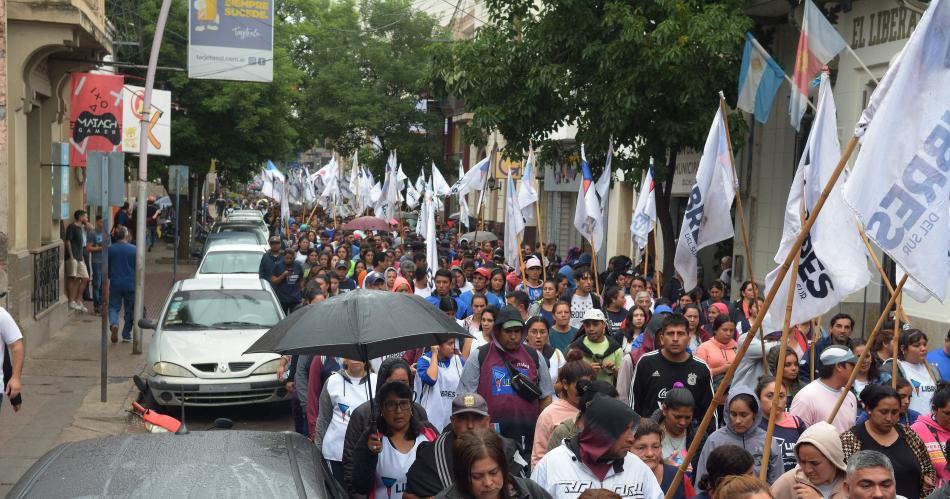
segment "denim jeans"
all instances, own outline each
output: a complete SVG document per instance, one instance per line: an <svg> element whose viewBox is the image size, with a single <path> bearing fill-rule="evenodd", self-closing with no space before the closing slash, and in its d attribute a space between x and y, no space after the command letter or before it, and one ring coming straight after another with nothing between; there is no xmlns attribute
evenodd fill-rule
<svg viewBox="0 0 950 499"><path fill-rule="evenodd" d="M91 286L94 309L99 310L102 303L102 266L101 262L97 262L93 261L92 266L93 272L91 278Z"/></svg>
<svg viewBox="0 0 950 499"><path fill-rule="evenodd" d="M134 299L134 291L120 291L110 290L109 317L110 326L119 324L119 320L118 316L120 308L124 307L124 325L122 329L122 337L125 339L131 339L131 333L133 325Z"/></svg>
<svg viewBox="0 0 950 499"><path fill-rule="evenodd" d="M146 238L146 246L150 249L154 244L156 240L157 232L157 225L147 225Z"/></svg>

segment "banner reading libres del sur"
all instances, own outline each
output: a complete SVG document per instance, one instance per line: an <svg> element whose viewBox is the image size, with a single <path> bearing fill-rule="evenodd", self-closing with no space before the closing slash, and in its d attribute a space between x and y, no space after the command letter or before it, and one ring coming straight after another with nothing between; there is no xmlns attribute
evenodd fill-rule
<svg viewBox="0 0 950 499"><path fill-rule="evenodd" d="M190 78L262 82L271 82L273 78L273 0L189 0L189 30L188 69Z"/></svg>

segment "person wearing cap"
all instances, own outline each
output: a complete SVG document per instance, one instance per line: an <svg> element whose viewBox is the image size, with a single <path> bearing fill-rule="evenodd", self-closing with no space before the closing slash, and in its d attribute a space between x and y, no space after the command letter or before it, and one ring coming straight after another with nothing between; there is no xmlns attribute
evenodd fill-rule
<svg viewBox="0 0 950 499"><path fill-rule="evenodd" d="M525 263L525 278L522 283L515 287L516 291L523 291L527 293L531 302L535 302L541 299L542 295L542 289L543 283L541 279L542 269L540 260L536 257L532 256Z"/></svg>
<svg viewBox="0 0 950 499"><path fill-rule="evenodd" d="M851 350L843 346L833 345L825 349L820 356L822 366L818 378L801 389L794 397L789 412L803 420L809 426L822 421L826 421L849 379L851 372L855 367L857 359ZM857 401L855 395L849 390L832 424L841 432L845 432L855 424L857 413Z"/></svg>
<svg viewBox="0 0 950 499"><path fill-rule="evenodd" d="M712 375L706 363L692 355L686 348L689 340L687 319L680 314L673 313L661 315L661 322L654 339L658 349L642 355L635 366L633 378L627 400L631 407L643 417L650 417L656 409L662 408L662 403L668 390L681 385L692 392L697 407L705 409L713 403ZM712 427L717 427L718 419L714 413Z"/></svg>
<svg viewBox="0 0 950 499"><path fill-rule="evenodd" d="M630 452L635 440L635 434L640 418L635 412L618 400L602 395L597 395L586 409L583 428L579 434L565 441L559 446L546 453L533 470L531 479L556 498L567 499L580 497L587 489L601 488L613 491L623 497L636 497L644 499L659 499L665 496L653 471L638 457Z"/></svg>
<svg viewBox="0 0 950 499"><path fill-rule="evenodd" d="M540 413L552 401L553 387L546 362L540 353L524 345L527 334L520 314L514 307L506 306L501 310L493 327L491 343L480 347L467 358L459 386L459 391L480 393L487 401L492 421L503 436L513 439L520 447L526 462L530 461L530 452L536 421ZM512 370L516 370L538 388L539 396L535 398L519 392L512 385Z"/></svg>
<svg viewBox="0 0 950 499"><path fill-rule="evenodd" d="M623 359L624 353L621 345L607 334L607 320L603 312L597 309L591 309L586 311L582 321L584 335L573 342L568 350L575 348L583 352L583 360L590 364L596 374L596 379L612 383L616 382L617 373Z"/></svg>
<svg viewBox="0 0 950 499"><path fill-rule="evenodd" d="M571 292L565 294L561 299L571 304L571 326L580 329L582 325L583 317L586 311L592 309L603 309L601 298L592 292L594 283L593 273L588 266L577 266L573 272L573 278L576 284L575 289ZM585 253L582 257L590 255Z"/></svg>
<svg viewBox="0 0 950 499"><path fill-rule="evenodd" d="M825 422L818 422L805 430L795 445L795 453L798 465L782 475L771 485L774 499L826 498L831 499L848 499L845 487L847 466L838 430L832 425Z"/></svg>
<svg viewBox="0 0 950 499"><path fill-rule="evenodd" d="M259 277L269 281L273 275L274 268L279 261L281 261L282 257L281 251L282 241L279 235L273 235L268 238L269 251L262 256L259 266Z"/></svg>
<svg viewBox="0 0 950 499"><path fill-rule="evenodd" d="M338 291L342 294L357 289L357 285L355 281L347 277L350 267L350 261L343 259L339 259L335 265L336 275L338 279Z"/></svg>
<svg viewBox="0 0 950 499"><path fill-rule="evenodd" d="M491 277L491 271L485 267L480 267L475 269L471 279L472 289L461 294L460 298L467 308L471 308L472 297L476 294L480 294L485 295L488 301L488 305L492 305L500 308L504 306L504 301L498 300L496 296L488 294L488 284Z"/></svg>
<svg viewBox="0 0 950 499"><path fill-rule="evenodd" d="M488 404L482 396L476 393L458 393L452 401L450 423L443 433L433 442L423 442L417 450L415 462L411 465L407 474L407 485L403 499L429 498L454 485L452 451L455 440L467 433L477 429L491 429L491 418L488 411ZM509 438L502 437L504 451L509 463L509 471L515 476L522 477L526 476L527 470L526 464L519 453L517 444Z"/></svg>

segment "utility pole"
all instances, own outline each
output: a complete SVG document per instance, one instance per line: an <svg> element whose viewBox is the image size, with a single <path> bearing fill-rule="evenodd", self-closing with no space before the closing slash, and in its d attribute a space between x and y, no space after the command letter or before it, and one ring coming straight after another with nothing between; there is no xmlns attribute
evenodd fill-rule
<svg viewBox="0 0 950 499"><path fill-rule="evenodd" d="M142 330L139 326L139 321L143 318L144 304L146 237L146 213L147 209L146 198L146 191L148 160L148 136L151 108L151 99L160 48L171 5L171 0L163 0L156 26L155 34L152 43L146 76L143 104L143 109L140 120L139 156L138 175L136 231L136 280L134 314L133 341L132 354L142 354Z"/></svg>

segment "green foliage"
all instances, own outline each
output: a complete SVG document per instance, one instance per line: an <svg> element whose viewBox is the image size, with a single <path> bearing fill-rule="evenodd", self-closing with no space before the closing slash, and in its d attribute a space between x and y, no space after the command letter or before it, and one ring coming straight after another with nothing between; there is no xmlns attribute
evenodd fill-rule
<svg viewBox="0 0 950 499"><path fill-rule="evenodd" d="M172 90L173 105L172 154L167 163L188 164L197 172L207 171L212 159L217 159L218 170L235 183L251 178L265 160L290 161L301 151L317 146L329 147L345 155L362 148L361 161L374 160L380 170L389 150L396 149L407 172L416 172L418 166L440 158L442 149L442 114L417 110L417 105L428 87L431 59L428 52L438 31L432 18L410 10L410 0L364 0L358 4L351 0L284 0L276 2L274 40L274 80L270 84L189 79L186 72L158 71L155 88ZM159 56L159 66L187 68L188 0L174 0ZM141 22L143 47L125 57L120 49L118 60L145 65L162 0L110 0L106 3L111 13L130 11ZM164 158L150 157L150 171L155 179L164 171ZM128 82L143 85L145 70L125 70ZM375 136L385 150L375 155L368 146Z"/></svg>
<svg viewBox="0 0 950 499"><path fill-rule="evenodd" d="M667 157L686 146L701 147L718 102L717 90L723 89L729 101L734 101L744 32L753 25L742 12L743 0L712 2L697 0L652 0L631 2L626 0L486 0L492 24L479 29L475 38L436 52L433 76L437 93L462 98L473 115L474 127L500 130L513 152L528 148L529 142L546 147L545 138L567 122L578 125L577 141L586 143L590 164L598 166L612 134L616 146L628 146L634 153L632 161L614 163L622 168L643 167L649 156L655 157L659 179L666 175ZM735 136L742 136L738 119L733 119ZM466 138L477 143L477 135Z"/></svg>

